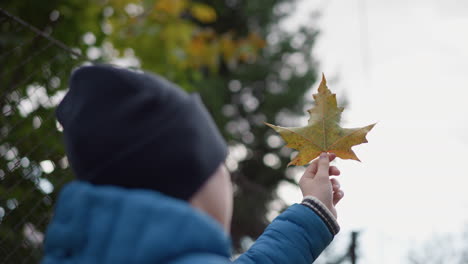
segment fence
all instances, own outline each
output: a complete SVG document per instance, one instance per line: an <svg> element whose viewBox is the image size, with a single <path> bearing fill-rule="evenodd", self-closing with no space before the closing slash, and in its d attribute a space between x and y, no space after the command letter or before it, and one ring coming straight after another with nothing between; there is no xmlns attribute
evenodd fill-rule
<svg viewBox="0 0 468 264"><path fill-rule="evenodd" d="M54 200L60 187L72 177L61 141L61 129L55 118L54 109L65 93L67 78L72 68L83 61L78 50L74 50L51 36L58 17L52 12L46 24L39 29L0 8L0 181L0 263L37 263L42 255L42 245L45 228L50 219Z"/></svg>

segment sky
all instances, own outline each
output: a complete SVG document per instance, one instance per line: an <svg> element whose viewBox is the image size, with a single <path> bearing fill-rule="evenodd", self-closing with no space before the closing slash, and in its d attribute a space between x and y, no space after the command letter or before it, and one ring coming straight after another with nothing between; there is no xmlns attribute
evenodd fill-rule
<svg viewBox="0 0 468 264"><path fill-rule="evenodd" d="M349 104L343 115L345 127L358 127L377 122L376 126L368 135L369 143L353 148L362 162L338 160L336 164L342 172L340 178L345 197L338 206L339 222L342 228L341 240L346 240L350 230L361 231L360 242L361 264L380 263L405 263L409 250L419 248L423 242L438 234L456 234L463 231L463 225L468 225L468 207L466 159L468 152L468 1L444 0L409 1L397 0L390 1L378 0L301 0L294 14L283 26L293 29L299 23L316 23L321 32L313 52L319 63L318 70L328 76L330 89L341 97L346 97ZM278 191L279 195L289 203L297 202L301 195L290 186L284 185ZM318 9L322 13L319 19L311 19L310 12Z"/></svg>

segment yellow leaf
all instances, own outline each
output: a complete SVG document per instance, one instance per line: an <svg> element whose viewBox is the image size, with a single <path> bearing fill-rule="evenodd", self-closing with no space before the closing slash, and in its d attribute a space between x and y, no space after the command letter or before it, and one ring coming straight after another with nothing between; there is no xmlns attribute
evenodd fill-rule
<svg viewBox="0 0 468 264"><path fill-rule="evenodd" d="M157 0L153 8L157 11L164 12L170 15L174 16L178 16L186 9L187 5L187 0Z"/></svg>
<svg viewBox="0 0 468 264"><path fill-rule="evenodd" d="M217 19L217 15L215 10L211 7L207 5L198 3L194 3L191 7L190 11L194 18L204 23L209 23L213 22Z"/></svg>
<svg viewBox="0 0 468 264"><path fill-rule="evenodd" d="M266 41L262 38L256 33L250 33L248 37L248 41L255 47L258 49L264 48L266 45Z"/></svg>
<svg viewBox="0 0 468 264"><path fill-rule="evenodd" d="M360 161L351 148L352 146L364 143L367 143L366 134L376 125L374 124L360 128L354 128L350 129L340 127L339 123L341 118L341 113L345 109L337 106L336 94L332 94L326 84L325 76L322 76L322 80L318 89L318 93L313 95L316 105L312 108L308 110L310 117L307 125L303 127L282 127L265 123L279 133L286 142L288 147L298 150L298 155L287 165L305 165L318 156L323 152L330 152L335 153L337 157L344 159L351 159Z"/></svg>
<svg viewBox="0 0 468 264"><path fill-rule="evenodd" d="M237 44L233 41L232 36L231 34L227 34L223 36L222 37L220 41L221 49L223 57L223 59L227 62L228 62L232 61L235 56L237 49Z"/></svg>
<svg viewBox="0 0 468 264"><path fill-rule="evenodd" d="M205 42L202 38L198 37L196 37L192 39L187 48L187 51L190 55L195 57L202 56L203 53L206 47L206 43Z"/></svg>

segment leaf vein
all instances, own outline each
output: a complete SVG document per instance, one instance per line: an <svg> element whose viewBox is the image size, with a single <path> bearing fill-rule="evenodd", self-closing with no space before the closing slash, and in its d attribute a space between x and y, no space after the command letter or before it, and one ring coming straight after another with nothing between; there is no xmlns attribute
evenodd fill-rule
<svg viewBox="0 0 468 264"><path fill-rule="evenodd" d="M292 133L298 135L308 141L313 145L322 151L323 151L323 148L322 148L316 144L308 138L288 128L284 127L281 127L284 129L291 132Z"/></svg>

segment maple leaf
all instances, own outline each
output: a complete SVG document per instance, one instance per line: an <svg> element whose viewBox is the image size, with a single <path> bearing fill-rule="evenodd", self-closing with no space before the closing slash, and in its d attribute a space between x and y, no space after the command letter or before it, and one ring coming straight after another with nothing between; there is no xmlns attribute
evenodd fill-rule
<svg viewBox="0 0 468 264"><path fill-rule="evenodd" d="M367 133L376 125L374 124L359 128L342 128L340 125L341 114L345 108L338 107L336 98L336 94L331 93L326 84L326 78L322 74L322 80L318 89L318 93L313 95L316 105L308 110L310 117L306 126L302 127L282 127L266 123L265 124L269 126L279 133L287 143L286 147L292 148L300 151L296 156L288 165L295 165L299 166L304 165L318 156L323 152L328 152L335 153L337 157L344 159L351 159L360 161L351 148L353 146L368 142L366 138Z"/></svg>

